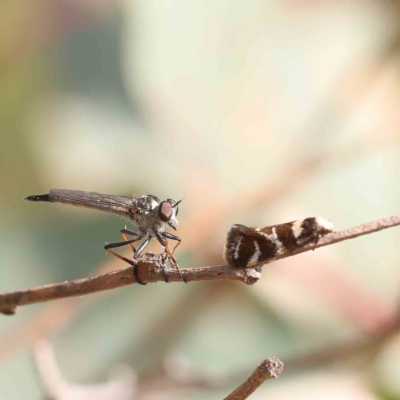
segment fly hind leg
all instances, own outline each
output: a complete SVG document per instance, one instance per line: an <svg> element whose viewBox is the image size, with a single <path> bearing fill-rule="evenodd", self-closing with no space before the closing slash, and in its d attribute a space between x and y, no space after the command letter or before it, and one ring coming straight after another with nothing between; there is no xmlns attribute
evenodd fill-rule
<svg viewBox="0 0 400 400"><path fill-rule="evenodd" d="M141 280L138 275L137 268L137 264L125 257L113 251L112 249L129 245L135 255L137 253L136 249L133 244L134 243L141 240L144 237L135 232L131 231L127 229L122 229L120 232L125 241L107 244L104 247L107 252L115 256L131 265L132 265L134 274L136 280L139 284L146 285ZM128 240L127 235L134 236L134 239Z"/></svg>
<svg viewBox="0 0 400 400"><path fill-rule="evenodd" d="M120 230L121 235L126 242L130 242L131 243L127 243L135 255L136 251L136 249L133 243L139 241L144 237L135 232L125 228L125 229ZM134 237L133 242L128 239L128 236Z"/></svg>

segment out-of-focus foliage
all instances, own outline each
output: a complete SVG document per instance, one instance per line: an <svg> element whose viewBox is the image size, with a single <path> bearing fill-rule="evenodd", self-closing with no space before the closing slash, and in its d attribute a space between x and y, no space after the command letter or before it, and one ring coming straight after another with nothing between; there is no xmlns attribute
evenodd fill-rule
<svg viewBox="0 0 400 400"><path fill-rule="evenodd" d="M176 254L182 267L221 264L225 233L231 224L268 225L318 215L331 219L338 230L399 213L398 179L400 148L400 39L398 2L377 1L339 2L310 0L189 2L183 1L40 1L3 2L0 15L0 185L0 291L8 291L86 276L124 267L120 261L104 255L103 242L118 241L125 222L102 214L65 206L23 202L26 195L44 193L53 188L79 189L118 194L152 193L161 198L183 199L179 214L182 243ZM252 288L230 282L135 286L90 296L21 308L13 318L0 318L0 399L37 399L44 396L31 356L35 341L45 338L53 344L60 368L68 380L82 384L105 380L105 376L115 365L126 364L137 372L139 386L149 378L153 389L164 362L174 356L185 359L193 376L219 377L219 385L158 389L147 398L178 399L220 399L243 380L263 358L277 356L289 366L293 357L379 334L397 312L399 288L398 271L400 230L393 229L277 262L264 268L262 280ZM253 398L361 399L400 398L400 364L399 335L395 335L365 360L300 368L266 383ZM180 367L169 367L169 375L180 372Z"/></svg>

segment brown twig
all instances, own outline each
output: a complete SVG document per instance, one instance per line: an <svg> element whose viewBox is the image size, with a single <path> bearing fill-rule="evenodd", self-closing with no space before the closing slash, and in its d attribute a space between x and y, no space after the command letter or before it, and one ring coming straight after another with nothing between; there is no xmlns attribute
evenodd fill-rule
<svg viewBox="0 0 400 400"><path fill-rule="evenodd" d="M85 278L58 284L54 284L18 291L0 294L0 312L7 314L14 314L17 306L42 302L69 297L82 295L115 288L137 283L131 267L121 270L115 271L95 277ZM251 268L245 269L235 268L224 265L184 269L181 271L187 282L200 281L236 280L248 284L253 284L260 278L261 274L258 268ZM395 216L371 222L346 230L333 233L321 238L316 247L322 247L395 226L400 225L400 216ZM142 281L150 283L164 281L164 275L158 263L144 260L137 263L138 272ZM291 252L280 255L277 259L288 257L314 249L314 245L310 244ZM180 276L176 270L169 270L168 275L169 282L181 282Z"/></svg>
<svg viewBox="0 0 400 400"><path fill-rule="evenodd" d="M247 380L236 389L223 400L240 400L248 398L251 394L267 380L272 378L277 379L283 370L283 364L277 357L272 357L261 362L256 369Z"/></svg>
<svg viewBox="0 0 400 400"><path fill-rule="evenodd" d="M138 283L130 267L124 269L111 272L102 275L65 282L57 284L53 284L12 292L5 293L0 295L0 312L9 315L13 315L17 306L44 302L64 298L83 295L116 288L132 284ZM254 283L260 278L261 274L258 269L244 269L228 267L227 265L182 269L181 271L185 278L186 282L201 281L237 280L250 285ZM165 281L163 271L158 263L151 261L138 261L137 266L139 275L142 282L151 283ZM168 270L168 278L169 282L182 282L180 274L175 270Z"/></svg>

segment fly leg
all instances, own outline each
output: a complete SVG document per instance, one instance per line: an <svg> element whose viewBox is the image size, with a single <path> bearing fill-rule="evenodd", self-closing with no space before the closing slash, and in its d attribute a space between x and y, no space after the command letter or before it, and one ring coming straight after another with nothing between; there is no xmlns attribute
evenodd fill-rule
<svg viewBox="0 0 400 400"><path fill-rule="evenodd" d="M169 280L165 266L166 264L167 258L168 260L168 256L165 252L161 254L160 255L159 261L164 278L165 282L168 283L169 281Z"/></svg>
<svg viewBox="0 0 400 400"><path fill-rule="evenodd" d="M135 252L134 254L134 258L138 259L142 258L140 256L142 252L151 240L151 236L148 236ZM138 274L137 265L134 268L134 275L138 283L145 285L147 283L143 283ZM143 238L143 237L144 236L140 237Z"/></svg>
<svg viewBox="0 0 400 400"><path fill-rule="evenodd" d="M107 252L115 256L133 266L135 263L127 258L111 250L112 249L129 245L137 241L137 239L134 239L126 241L111 243L105 245L104 248Z"/></svg>
<svg viewBox="0 0 400 400"><path fill-rule="evenodd" d="M143 235L140 235L136 232L129 230L125 228L125 229L120 230L121 235L126 242L130 241L127 236L130 236L135 238L135 242L138 241L140 241L143 237ZM129 246L132 250L135 256L136 250L136 249L132 243L135 243L133 242L132 242L128 244Z"/></svg>
<svg viewBox="0 0 400 400"><path fill-rule="evenodd" d="M173 240L176 240L180 242L181 240L180 238L174 235L167 232L163 232L163 234L157 234L156 232L156 237L160 244L165 248L165 252L167 253L170 263L175 267L181 278L183 282L187 283L184 277L179 268L178 262L177 261L173 255L173 253L177 246L176 245L174 249L171 253L171 250L169 249L167 241L163 238L169 238Z"/></svg>
<svg viewBox="0 0 400 400"><path fill-rule="evenodd" d="M175 251L181 243L181 238L168 232L163 232L162 235L163 237L168 238L172 240L173 240L177 241L177 243L173 249L172 252L173 255Z"/></svg>
<svg viewBox="0 0 400 400"><path fill-rule="evenodd" d="M120 232L124 240L123 242L110 243L105 246L105 250L111 254L112 254L117 257L132 265L132 262L126 258L118 254L111 250L110 249L121 247L128 245L132 250L134 254L135 255L137 251L133 245L134 242L140 241L143 237L144 236L134 232L127 229L122 229ZM128 240L127 235L134 237L134 239L129 239Z"/></svg>
<svg viewBox="0 0 400 400"><path fill-rule="evenodd" d="M140 258L140 256L143 251L147 246L152 238L151 236L148 236L135 252L135 258Z"/></svg>
<svg viewBox="0 0 400 400"><path fill-rule="evenodd" d="M133 251L135 256L138 252L135 248L133 244L134 243L141 240L144 237L135 232L125 229L120 231L122 236L126 241L113 243L108 244L104 247L107 252L115 256L131 265L132 265L134 274L136 280L139 284L146 285L141 280L138 275L137 268L137 264L123 256L110 249L112 249L129 245ZM136 237L134 239L128 240L127 235Z"/></svg>

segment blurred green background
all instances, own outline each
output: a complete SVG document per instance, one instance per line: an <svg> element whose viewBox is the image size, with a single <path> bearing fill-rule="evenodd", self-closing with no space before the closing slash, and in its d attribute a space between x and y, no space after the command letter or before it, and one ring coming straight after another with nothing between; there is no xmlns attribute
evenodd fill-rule
<svg viewBox="0 0 400 400"><path fill-rule="evenodd" d="M179 212L181 244L176 254L182 268L221 264L225 233L234 222L259 227L317 215L333 220L337 231L399 213L400 99L400 1L374 0L348 1L309 0L188 2L184 1L120 1L98 0L74 1L2 1L0 16L0 218L0 291L9 291L88 276L127 266L104 253L104 242L120 241L119 231L126 224L118 218L68 206L23 202L26 195L47 193L51 188L78 189L124 195L150 193L162 198L184 199ZM265 357L278 356L287 367L278 381L267 382L251 398L318 399L400 399L400 332L386 338L386 327L398 319L400 228L395 228L280 261L265 267L261 281L250 288L235 282L137 285L83 297L20 308L14 317L0 317L0 400L51 398L44 376L51 375L43 360L33 361L33 347L40 338L50 341L63 376L70 382L84 386L107 381L109 372L124 364L127 376L136 377L139 393L129 378L124 394L131 399L219 399L229 394ZM379 344L366 358L353 351L355 345L371 338ZM311 355L323 355L335 345L348 349L348 353L314 362ZM88 398L71 394L62 399Z"/></svg>

